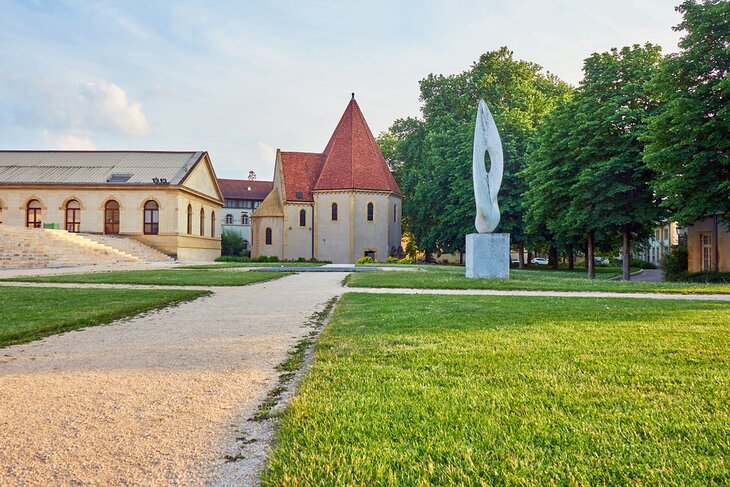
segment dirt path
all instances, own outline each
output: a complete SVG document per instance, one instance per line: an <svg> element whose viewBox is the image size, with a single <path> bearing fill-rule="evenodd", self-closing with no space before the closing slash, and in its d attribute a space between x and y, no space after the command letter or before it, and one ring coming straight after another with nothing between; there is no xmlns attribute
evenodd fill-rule
<svg viewBox="0 0 730 487"><path fill-rule="evenodd" d="M274 369L294 343L309 330L301 325L330 298L343 292L340 283L345 274L307 273L239 288L216 288L212 296L134 319L51 337L28 344L0 349L0 485L63 485L76 484L195 485L205 482L207 473L223 462L221 449L239 435L243 420L251 415L278 376Z"/></svg>

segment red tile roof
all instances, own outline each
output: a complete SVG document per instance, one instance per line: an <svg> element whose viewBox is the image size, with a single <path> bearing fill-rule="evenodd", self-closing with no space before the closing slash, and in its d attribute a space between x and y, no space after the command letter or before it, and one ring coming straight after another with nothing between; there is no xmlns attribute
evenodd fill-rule
<svg viewBox="0 0 730 487"><path fill-rule="evenodd" d="M282 168L287 201L313 201L312 190L362 189L367 190L389 191L401 195L400 191L354 97L348 105L326 147L324 153L281 152Z"/></svg>
<svg viewBox="0 0 730 487"><path fill-rule="evenodd" d="M353 96L325 149L323 166L315 187L316 190L335 189L357 189L391 191L397 194L401 193L356 101Z"/></svg>
<svg viewBox="0 0 730 487"><path fill-rule="evenodd" d="M225 199L263 200L273 188L273 181L226 179L218 179L218 183Z"/></svg>

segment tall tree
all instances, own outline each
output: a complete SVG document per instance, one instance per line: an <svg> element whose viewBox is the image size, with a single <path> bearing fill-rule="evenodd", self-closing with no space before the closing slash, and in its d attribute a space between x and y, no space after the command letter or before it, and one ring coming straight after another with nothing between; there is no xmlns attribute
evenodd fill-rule
<svg viewBox="0 0 730 487"><path fill-rule="evenodd" d="M571 204L566 216L587 232L591 247L596 234L619 232L623 238L623 279L630 279L630 247L632 238L644 238L662 217L653 192L648 183L655 177L643 160L644 138L647 118L656 110L657 102L648 94L647 83L656 72L661 58L660 48L655 45L645 44L594 54L584 62L584 76L575 99L576 107L571 138L580 169L571 188Z"/></svg>
<svg viewBox="0 0 730 487"><path fill-rule="evenodd" d="M418 126L414 130L403 131L404 120L398 120L382 139L386 146L391 135L398 141L392 158L397 161L399 183L404 194L404 214L420 248L441 252L463 252L466 234L474 231L474 200L471 173L472 144L477 100L484 98L494 115L502 139L505 163L504 179L498 198L502 215L498 231L511 233L513 241L522 241L526 238L523 219L522 193L526 190L523 181L516 175L524 168L527 150L535 130L542 118L571 87L551 75L543 73L541 67L535 64L514 59L511 51L503 47L497 51L485 53L470 69L460 74L447 76L431 74L420 82L423 120L408 122Z"/></svg>
<svg viewBox="0 0 730 487"><path fill-rule="evenodd" d="M666 58L650 87L662 103L660 111L649 120L646 149L644 155L647 165L658 173L653 186L663 199L662 203L672 211L673 217L681 224L689 224L708 214L721 214L725 222L730 225L730 82L730 3L725 0L707 0L702 2L688 0L676 8L683 16L683 21L674 29L685 33L679 44L681 51Z"/></svg>

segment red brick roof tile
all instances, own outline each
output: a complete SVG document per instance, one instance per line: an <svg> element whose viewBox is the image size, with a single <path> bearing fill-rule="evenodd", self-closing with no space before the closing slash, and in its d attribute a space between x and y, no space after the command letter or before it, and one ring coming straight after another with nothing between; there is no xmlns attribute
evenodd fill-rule
<svg viewBox="0 0 730 487"><path fill-rule="evenodd" d="M225 199L234 199L257 200L262 201L269 193L273 187L273 181L254 180L224 179L218 178L218 184Z"/></svg>
<svg viewBox="0 0 730 487"><path fill-rule="evenodd" d="M312 192L321 169L322 154L316 153L294 152L281 152L282 167L284 184L286 192L285 199L288 201L302 201L313 202Z"/></svg>

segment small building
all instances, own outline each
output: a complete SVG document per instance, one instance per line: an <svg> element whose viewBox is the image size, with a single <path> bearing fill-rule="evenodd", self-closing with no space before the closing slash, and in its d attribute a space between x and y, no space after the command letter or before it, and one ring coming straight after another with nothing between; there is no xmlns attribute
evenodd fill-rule
<svg viewBox="0 0 730 487"><path fill-rule="evenodd" d="M399 255L401 236L401 193L353 95L333 134L322 153L288 152L277 150L272 190L253 215L252 238L252 257L273 256L287 260L315 258L340 263L353 263L363 256L369 256L378 261L384 261L389 255Z"/></svg>
<svg viewBox="0 0 730 487"><path fill-rule="evenodd" d="M730 272L730 231L727 225L721 222L722 213L711 216L707 216L695 222L687 228L688 266L688 272L694 272L711 271Z"/></svg>
<svg viewBox="0 0 730 487"><path fill-rule="evenodd" d="M136 239L180 260L208 261L220 256L221 213L223 197L207 152L91 151L0 151L0 224L34 228L48 227L64 229L69 232L126 236Z"/></svg>
<svg viewBox="0 0 730 487"><path fill-rule="evenodd" d="M243 250L249 250L251 239L251 217L254 211L272 190L273 181L226 179L219 179L218 183L224 198L224 204L222 214L222 230L236 233L243 240Z"/></svg>

